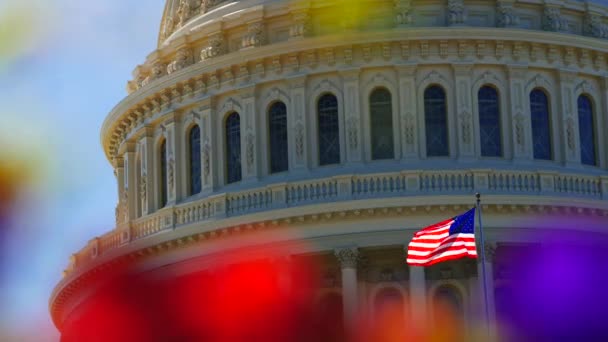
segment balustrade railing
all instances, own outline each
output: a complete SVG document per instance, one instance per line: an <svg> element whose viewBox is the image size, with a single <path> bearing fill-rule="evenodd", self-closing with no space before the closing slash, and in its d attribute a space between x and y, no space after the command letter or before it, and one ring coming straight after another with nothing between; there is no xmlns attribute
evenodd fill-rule
<svg viewBox="0 0 608 342"><path fill-rule="evenodd" d="M455 171L409 171L390 173L359 175L346 175L322 179L270 185L266 187L208 197L200 200L162 209L150 215L143 217L93 240L74 256L69 271L75 269L80 264L107 252L131 241L141 239L168 229L176 229L182 226L204 222L208 220L239 215L278 208L320 203L327 203L339 200L353 200L376 197L439 194L463 194L477 191L501 195L513 194L558 196L564 194L570 197L608 200L608 176L596 176L561 174L554 172L467 170Z"/></svg>

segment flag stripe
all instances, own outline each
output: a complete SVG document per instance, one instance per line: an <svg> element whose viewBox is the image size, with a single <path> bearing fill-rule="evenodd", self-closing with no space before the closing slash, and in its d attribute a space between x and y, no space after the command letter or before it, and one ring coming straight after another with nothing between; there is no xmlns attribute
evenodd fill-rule
<svg viewBox="0 0 608 342"><path fill-rule="evenodd" d="M407 264L417 266L428 266L443 261L466 257L473 258L477 257L474 229L474 208L462 215L435 224L427 227L415 233L413 238L408 246Z"/></svg>

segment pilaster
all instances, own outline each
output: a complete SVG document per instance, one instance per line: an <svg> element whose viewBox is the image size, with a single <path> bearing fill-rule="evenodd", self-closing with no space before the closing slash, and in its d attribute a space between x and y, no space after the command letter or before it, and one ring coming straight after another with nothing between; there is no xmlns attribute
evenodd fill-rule
<svg viewBox="0 0 608 342"><path fill-rule="evenodd" d="M125 193L125 165L123 157L117 157L114 161L116 179L117 181L117 188L118 202L115 213L116 217L116 225L127 221L125 214L127 205L123 199L124 198L123 193Z"/></svg>
<svg viewBox="0 0 608 342"><path fill-rule="evenodd" d="M604 75L601 81L601 103L598 102L598 110L596 115L597 119L598 127L599 127L598 131L608 132L608 76ZM608 137L606 137L606 134L598 134L598 148L599 166L605 169L608 169Z"/></svg>
<svg viewBox="0 0 608 342"><path fill-rule="evenodd" d="M139 147L141 162L141 168L139 178L140 180L139 189L142 212L142 217L155 211L153 197L154 184L151 180L155 179L154 157L154 139L152 127L148 126L144 128L144 135L140 138Z"/></svg>
<svg viewBox="0 0 608 342"><path fill-rule="evenodd" d="M360 70L341 71L344 87L344 103L346 142L346 146L347 162L363 162L362 134L361 124L362 126L361 109L359 96L360 78Z"/></svg>
<svg viewBox="0 0 608 342"><path fill-rule="evenodd" d="M213 128L218 126L216 123L216 118L217 114L211 102L201 107L199 110L201 114L201 154L202 188L202 192L206 194L213 192L218 187L218 167L219 159L217 155L217 150L221 150L221 145L216 146L216 142L220 142L222 134Z"/></svg>
<svg viewBox="0 0 608 342"><path fill-rule="evenodd" d="M580 144L578 124L577 107L574 94L574 82L577 77L576 73L562 70L559 75L560 102L559 119L560 135L559 139L555 139L554 148L557 156L560 151L562 160L565 165L576 165L580 164ZM564 143L560 143L560 139Z"/></svg>
<svg viewBox="0 0 608 342"><path fill-rule="evenodd" d="M241 90L242 98L243 111L241 119L241 163L243 171L243 180L254 180L258 178L260 172L258 148L261 137L257 136L255 132L260 132L259 122L256 118L256 104L255 87L253 86Z"/></svg>
<svg viewBox="0 0 608 342"><path fill-rule="evenodd" d="M398 67L399 83L399 96L401 112L400 114L401 128L401 143L402 159L419 159L418 137L417 136L418 129L417 118L417 99L415 79L416 71L416 66L402 66Z"/></svg>
<svg viewBox="0 0 608 342"><path fill-rule="evenodd" d="M178 121L176 115L173 113L173 117L164 123L167 152L167 205L169 206L175 203L182 198L183 195L181 190L177 185L177 175L181 174L182 163L177 162L184 160L183 156L179 153L181 149L181 140L178 136L181 129L181 122Z"/></svg>
<svg viewBox="0 0 608 342"><path fill-rule="evenodd" d="M509 96L508 103L510 104L509 109L509 120L511 128L511 132L510 136L512 140L511 146L513 146L513 157L515 161L532 160L532 136L530 124L530 118L529 109L524 108L529 101L525 99L527 95L525 92L525 79L527 72L527 67L508 65L509 83Z"/></svg>
<svg viewBox="0 0 608 342"><path fill-rule="evenodd" d="M126 142L126 151L124 154L124 183L123 200L126 205L125 210L125 223L136 218L136 202L137 198L136 169L136 165L135 144L131 142Z"/></svg>
<svg viewBox="0 0 608 342"><path fill-rule="evenodd" d="M310 161L309 144L307 143L308 131L306 115L306 76L299 76L289 80L290 88L290 100L291 109L288 113L288 125L291 129L288 133L290 164L290 169L297 171L307 170L310 166Z"/></svg>
<svg viewBox="0 0 608 342"><path fill-rule="evenodd" d="M471 72L474 65L466 64L460 65L453 65L455 83L456 107L458 142L458 157L466 159L475 157L474 138L473 126L475 127L473 122L471 90L472 85Z"/></svg>

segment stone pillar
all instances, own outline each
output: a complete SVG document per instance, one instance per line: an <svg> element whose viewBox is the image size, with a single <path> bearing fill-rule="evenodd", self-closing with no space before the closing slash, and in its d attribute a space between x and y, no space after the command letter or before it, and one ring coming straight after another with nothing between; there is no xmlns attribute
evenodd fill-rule
<svg viewBox="0 0 608 342"><path fill-rule="evenodd" d="M453 65L455 83L456 115L457 134L458 158L463 159L475 157L474 130L475 126L473 122L471 93L472 83L471 77L472 65L467 64L463 65ZM454 148L451 148L450 155L454 155Z"/></svg>
<svg viewBox="0 0 608 342"><path fill-rule="evenodd" d="M309 147L307 142L308 132L306 113L306 77L300 76L289 80L290 86L291 107L288 113L288 126L290 129L288 133L290 164L290 170L299 171L305 170L310 166Z"/></svg>
<svg viewBox="0 0 608 342"><path fill-rule="evenodd" d="M155 151L153 130L152 127L144 127L144 135L140 138L139 147L141 162L141 168L139 177L140 181L138 192L139 190L142 212L142 216L144 216L154 212L154 199L153 194L155 174L156 169L154 166L154 155Z"/></svg>
<svg viewBox="0 0 608 342"><path fill-rule="evenodd" d="M495 324L496 320L494 294L494 281L493 262L496 249L496 245L492 243L486 243L484 247L485 251L485 260L482 264L480 257L478 260L478 271L477 269L481 301L480 301L481 305L480 310L485 321L486 304L488 309L489 323L492 328ZM485 283L487 291L487 301L484 295L484 286L483 269L484 265L486 274Z"/></svg>
<svg viewBox="0 0 608 342"><path fill-rule="evenodd" d="M410 160L415 159L419 159L418 137L417 111L417 100L415 78L416 66L404 66L398 68L399 78L399 98L401 111L400 116L401 128L401 133L402 137L400 138L402 149L401 147L402 154L401 158Z"/></svg>
<svg viewBox="0 0 608 342"><path fill-rule="evenodd" d="M346 151L346 162L363 162L363 152L362 125L359 84L359 70L354 70L352 71L342 72L344 87L344 112Z"/></svg>
<svg viewBox="0 0 608 342"><path fill-rule="evenodd" d="M575 73L566 71L559 72L560 88L559 115L561 116L557 119L560 124L560 133L553 141L553 148L555 156L561 156L562 162L566 165L576 165L580 164L580 156L578 124L577 103L574 97L574 82L578 76Z"/></svg>
<svg viewBox="0 0 608 342"><path fill-rule="evenodd" d="M525 93L525 79L527 72L527 67L517 66L508 66L509 82L509 96L508 103L510 104L508 117L511 124L511 132L510 136L512 140L511 145L513 149L513 159L519 161L532 159L532 136L531 131L529 109L525 107L529 101L524 99L529 95Z"/></svg>
<svg viewBox="0 0 608 342"><path fill-rule="evenodd" d="M425 268L418 266L409 266L409 285L411 318L414 327L425 327L427 320L427 294L425 274Z"/></svg>
<svg viewBox="0 0 608 342"><path fill-rule="evenodd" d="M359 252L357 248L351 248L335 249L335 254L341 265L342 285L342 289L343 307L345 327L348 331L352 331L355 326L358 312L357 264L359 257Z"/></svg>

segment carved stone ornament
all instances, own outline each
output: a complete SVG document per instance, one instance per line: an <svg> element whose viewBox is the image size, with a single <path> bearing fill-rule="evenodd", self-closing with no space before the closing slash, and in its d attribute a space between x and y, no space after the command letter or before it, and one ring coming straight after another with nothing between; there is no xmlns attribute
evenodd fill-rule
<svg viewBox="0 0 608 342"><path fill-rule="evenodd" d="M524 117L522 113L521 112L515 115L515 127L516 143L520 150L521 151L523 152L525 143L524 124Z"/></svg>
<svg viewBox="0 0 608 342"><path fill-rule="evenodd" d="M591 13L587 13L584 20L583 33L586 35L591 37L607 39L608 37L608 26L602 22L602 16Z"/></svg>
<svg viewBox="0 0 608 342"><path fill-rule="evenodd" d="M144 86L155 80L160 78L166 75L166 65L159 61L156 61L152 67L151 73L142 81L141 86Z"/></svg>
<svg viewBox="0 0 608 342"><path fill-rule="evenodd" d="M147 203L147 175L148 174L144 173L141 175L140 186L140 197L142 202L142 206L145 206L145 203Z"/></svg>
<svg viewBox="0 0 608 342"><path fill-rule="evenodd" d="M290 28L290 38L296 38L305 37L309 35L311 31L311 27L310 18L309 14L305 11L301 11L303 12L298 12L293 14L293 23Z"/></svg>
<svg viewBox="0 0 608 342"><path fill-rule="evenodd" d="M204 143L202 151L203 172L203 175L206 180L209 177L210 173L210 146L208 141L206 140Z"/></svg>
<svg viewBox="0 0 608 342"><path fill-rule="evenodd" d="M386 268L388 269L383 269L380 273L379 277L382 282L390 282L394 281L394 271L391 269L390 269Z"/></svg>
<svg viewBox="0 0 608 342"><path fill-rule="evenodd" d="M248 25L248 31L242 39L242 48L254 47L258 47L263 45L265 40L264 30L264 26L263 22L256 22Z"/></svg>
<svg viewBox="0 0 608 342"><path fill-rule="evenodd" d="M249 133L246 138L246 157L247 165L250 170L254 167L255 158L254 149L255 145L254 144L255 138L253 134Z"/></svg>
<svg viewBox="0 0 608 342"><path fill-rule="evenodd" d="M200 57L202 61L222 55L224 52L224 38L221 32L209 36L207 46L201 50Z"/></svg>
<svg viewBox="0 0 608 342"><path fill-rule="evenodd" d="M175 188L175 161L173 157L171 156L167 164L168 179L168 183L169 193L173 195Z"/></svg>
<svg viewBox="0 0 608 342"><path fill-rule="evenodd" d="M191 0L180 0L179 6L176 12L176 17L177 27L180 27L184 25L192 15Z"/></svg>
<svg viewBox="0 0 608 342"><path fill-rule="evenodd" d="M463 25L466 20L466 12L464 2L463 0L448 0L448 21L449 25Z"/></svg>
<svg viewBox="0 0 608 342"><path fill-rule="evenodd" d="M467 145L471 143L471 115L469 112L465 111L460 114L461 122L462 138L462 142Z"/></svg>
<svg viewBox="0 0 608 342"><path fill-rule="evenodd" d="M572 117L568 117L565 124L566 128L566 137L568 149L569 149L571 153L573 153L575 149L575 132L574 121Z"/></svg>
<svg viewBox="0 0 608 342"><path fill-rule="evenodd" d="M509 27L518 26L520 21L515 10L513 5L513 1L503 1L499 0L497 3L497 27Z"/></svg>
<svg viewBox="0 0 608 342"><path fill-rule="evenodd" d="M552 31L556 32L561 31L568 31L568 20L562 16L560 9L556 7L545 7L543 15L543 29L547 31Z"/></svg>
<svg viewBox="0 0 608 342"><path fill-rule="evenodd" d="M412 17L411 0L394 0L396 14L395 19L397 26L410 26L413 22Z"/></svg>
<svg viewBox="0 0 608 342"><path fill-rule="evenodd" d="M296 155L298 159L299 160L303 159L304 153L304 133L303 135L304 128L303 124L299 121L294 128L295 132L295 143Z"/></svg>
<svg viewBox="0 0 608 342"><path fill-rule="evenodd" d="M413 113L407 113L403 120L404 124L404 130L403 128L404 134L404 138L407 145L413 145L415 140L414 118L415 117L411 114Z"/></svg>
<svg viewBox="0 0 608 342"><path fill-rule="evenodd" d="M352 150L356 150L358 147L358 122L356 118L354 117L350 117L347 122L348 139L349 145Z"/></svg>
<svg viewBox="0 0 608 342"><path fill-rule="evenodd" d="M342 268L356 268L358 262L360 258L360 254L357 248L344 248L340 249L335 249L335 255L340 263Z"/></svg>
<svg viewBox="0 0 608 342"><path fill-rule="evenodd" d="M183 47L177 51L175 59L168 65L167 70L167 74L171 74L184 68L192 64L193 63L192 58L192 54L189 48Z"/></svg>

